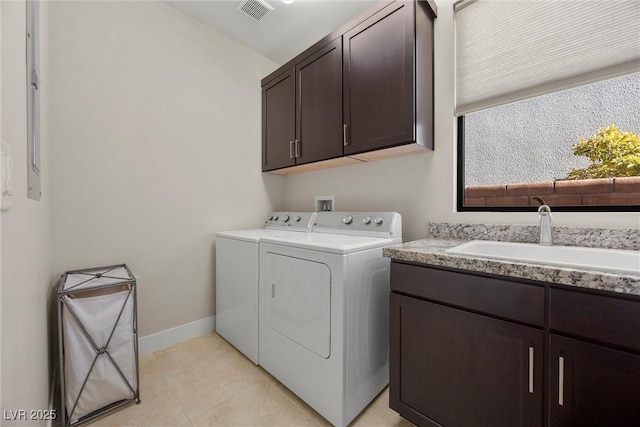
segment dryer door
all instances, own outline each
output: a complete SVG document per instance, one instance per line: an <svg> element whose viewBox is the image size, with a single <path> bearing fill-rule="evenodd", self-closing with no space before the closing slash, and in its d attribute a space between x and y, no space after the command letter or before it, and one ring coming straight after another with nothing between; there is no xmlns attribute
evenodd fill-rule
<svg viewBox="0 0 640 427"><path fill-rule="evenodd" d="M264 282L271 290L270 298L265 301L265 320L267 326L323 358L328 358L331 353L330 340L331 320L331 275L329 267L323 263L272 253L267 253L264 259Z"/></svg>

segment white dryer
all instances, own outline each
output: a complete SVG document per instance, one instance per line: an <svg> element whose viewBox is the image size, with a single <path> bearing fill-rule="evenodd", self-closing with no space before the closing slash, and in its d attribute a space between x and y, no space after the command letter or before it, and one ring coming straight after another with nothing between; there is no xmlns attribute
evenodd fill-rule
<svg viewBox="0 0 640 427"><path fill-rule="evenodd" d="M260 365L334 425L345 426L357 416L362 410L388 383L388 320L390 260L382 256L382 247L401 243L401 216L396 213L360 213L318 212L312 233L283 236L265 236L260 242Z"/></svg>
<svg viewBox="0 0 640 427"><path fill-rule="evenodd" d="M272 212L266 219L264 228L217 232L216 237L216 331L241 352L257 365L259 361L258 336L259 251L259 241L266 236L284 236L294 233L305 233L310 232L316 213L302 212Z"/></svg>

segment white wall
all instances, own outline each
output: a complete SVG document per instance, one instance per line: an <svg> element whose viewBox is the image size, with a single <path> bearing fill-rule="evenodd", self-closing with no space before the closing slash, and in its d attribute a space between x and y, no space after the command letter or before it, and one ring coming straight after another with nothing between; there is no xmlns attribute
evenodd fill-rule
<svg viewBox="0 0 640 427"><path fill-rule="evenodd" d="M1 80L1 136L11 147L14 160L14 186L13 209L0 214L2 231L1 312L1 410L13 410L48 409L49 391L47 316L47 300L51 289L50 224L51 191L50 180L50 139L47 125L48 119L47 99L49 80L47 70L47 39L41 35L47 32L47 3L43 2L40 9L41 31L40 45L41 53L41 96L42 200L38 201L27 199L26 55L25 47L26 21L26 7L24 1L0 2L2 67ZM13 422L3 420L2 425L35 425L34 421Z"/></svg>
<svg viewBox="0 0 640 427"><path fill-rule="evenodd" d="M406 241L426 237L428 222L459 222L482 223L537 224L538 213L455 212L455 162L456 136L454 112L454 61L452 0L438 0L438 17L435 24L435 151L411 156L288 176L285 188L285 209L312 209L314 195L335 195L337 210L391 210L400 212L403 216L403 236ZM640 228L640 215L636 213L561 213L555 212L554 223L558 225L621 227Z"/></svg>
<svg viewBox="0 0 640 427"><path fill-rule="evenodd" d="M0 139L2 136L2 64L3 62L2 57L2 39L3 41L2 32L2 5L0 2ZM2 221L0 217L0 323L2 320L2 293L3 288L2 271ZM2 346L2 337L1 324L0 327L0 409L4 408L2 397ZM2 167L0 164L0 173L2 173Z"/></svg>
<svg viewBox="0 0 640 427"><path fill-rule="evenodd" d="M225 229L261 227L266 211L283 208L284 177L261 174L261 102L260 79L278 65L217 33L161 2L138 2L51 2L50 7L50 41L52 90L51 101L51 132L55 149L51 152L53 189L53 272L57 274L72 269L126 262L139 279L138 310L141 337L214 315L214 232Z"/></svg>

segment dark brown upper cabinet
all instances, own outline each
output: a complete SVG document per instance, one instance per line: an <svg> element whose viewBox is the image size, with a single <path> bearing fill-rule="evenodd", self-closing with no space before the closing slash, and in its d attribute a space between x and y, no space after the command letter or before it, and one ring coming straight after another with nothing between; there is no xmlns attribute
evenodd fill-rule
<svg viewBox="0 0 640 427"><path fill-rule="evenodd" d="M342 47L342 40L338 38L303 61L295 67L296 73L296 92L297 96L296 109L296 143L294 150L296 157L296 164L303 164L342 156L343 131L342 122L342 71L341 67Z"/></svg>
<svg viewBox="0 0 640 427"><path fill-rule="evenodd" d="M263 171L290 173L398 156L433 149L433 21L436 16L435 4L430 1L407 1L397 0L382 2L340 28L262 80L263 94ZM295 100L283 99L290 94L295 91Z"/></svg>
<svg viewBox="0 0 640 427"><path fill-rule="evenodd" d="M413 8L415 4L401 2L381 11L343 35L344 45L343 63L344 87L344 118L348 133L344 151L345 155L354 154L385 148L409 142L414 140L414 90L415 86L414 75L414 39Z"/></svg>
<svg viewBox="0 0 640 427"><path fill-rule="evenodd" d="M293 66L286 69L262 88L263 97L263 171L267 171L329 159L342 156L343 135L342 114L342 39L338 38Z"/></svg>
<svg viewBox="0 0 640 427"><path fill-rule="evenodd" d="M294 149L293 145L296 135L295 118L295 73L293 67L283 72L262 88L262 110L263 118L262 122L263 144L263 171L278 169L295 165Z"/></svg>

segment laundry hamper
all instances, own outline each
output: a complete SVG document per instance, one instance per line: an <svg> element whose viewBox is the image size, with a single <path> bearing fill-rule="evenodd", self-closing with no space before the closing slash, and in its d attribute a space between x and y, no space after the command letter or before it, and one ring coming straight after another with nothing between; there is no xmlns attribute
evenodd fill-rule
<svg viewBox="0 0 640 427"><path fill-rule="evenodd" d="M133 402L140 403L138 363L136 288L136 280L126 264L66 272L62 277L58 290L58 312L60 365L60 376L62 403L61 417L65 427L78 425Z"/></svg>

